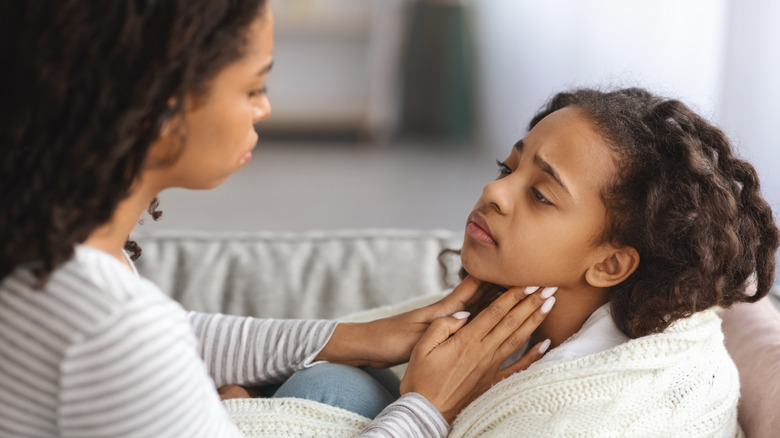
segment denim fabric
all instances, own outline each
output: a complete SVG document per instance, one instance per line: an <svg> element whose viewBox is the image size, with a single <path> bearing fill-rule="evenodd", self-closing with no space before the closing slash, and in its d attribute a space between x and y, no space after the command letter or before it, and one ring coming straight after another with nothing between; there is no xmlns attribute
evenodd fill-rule
<svg viewBox="0 0 780 438"><path fill-rule="evenodd" d="M358 368L345 365L326 363L321 363L297 372L281 385L273 395L274 398L291 397L306 399L316 401L347 410L372 419L378 415L384 408L399 397L399 387L400 383L397 377L389 371L369 368Z"/></svg>

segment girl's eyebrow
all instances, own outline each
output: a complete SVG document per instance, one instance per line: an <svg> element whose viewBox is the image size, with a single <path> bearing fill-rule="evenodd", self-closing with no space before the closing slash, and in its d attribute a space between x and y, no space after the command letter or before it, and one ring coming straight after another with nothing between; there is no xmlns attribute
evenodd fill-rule
<svg viewBox="0 0 780 438"><path fill-rule="evenodd" d="M538 167L544 172L550 175L556 183L560 185L563 190L570 196L572 196L568 188L563 182L559 176L556 170L546 161L542 158L537 155L534 155L533 160L534 164ZM521 139L515 143L514 147L518 152L522 152L524 145L523 140Z"/></svg>
<svg viewBox="0 0 780 438"><path fill-rule="evenodd" d="M567 187L560 178L555 169L546 161L542 158L537 155L534 155L533 160L534 164L538 166L542 171L550 175L556 183L558 183L565 192L570 196L572 195Z"/></svg>

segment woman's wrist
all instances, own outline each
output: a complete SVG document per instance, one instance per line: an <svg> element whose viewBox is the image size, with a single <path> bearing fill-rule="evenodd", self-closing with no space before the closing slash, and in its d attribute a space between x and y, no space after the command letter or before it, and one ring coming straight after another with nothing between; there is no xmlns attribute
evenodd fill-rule
<svg viewBox="0 0 780 438"><path fill-rule="evenodd" d="M354 366L366 366L370 364L368 351L373 342L370 335L369 323L348 323L340 322L336 326L331 337L325 346L315 358L315 361L324 361Z"/></svg>

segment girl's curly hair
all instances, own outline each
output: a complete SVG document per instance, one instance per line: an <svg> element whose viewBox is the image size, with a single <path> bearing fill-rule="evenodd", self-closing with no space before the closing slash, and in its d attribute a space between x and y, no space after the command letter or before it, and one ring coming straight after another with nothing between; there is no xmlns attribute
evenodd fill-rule
<svg viewBox="0 0 780 438"><path fill-rule="evenodd" d="M771 208L761 195L757 174L751 165L735 156L724 133L696 114L680 101L663 99L637 87L609 92L584 89L556 94L529 122L529 130L550 113L566 107L578 107L586 113L617 155L618 174L613 185L605 188L601 195L609 215L608 228L597 240L635 248L641 257L637 270L623 282L611 288L609 295L613 317L617 325L628 337L635 338L662 331L674 321L715 306L727 307L738 302L755 302L767 295L773 284L778 235ZM479 295L494 297L506 289L491 283L482 283ZM440 264L445 255L458 251L445 250L440 255ZM469 274L461 267L460 276L464 278Z"/></svg>
<svg viewBox="0 0 780 438"><path fill-rule="evenodd" d="M679 101L661 98L641 89L631 88L608 92L586 89L557 94L530 122L529 130L550 113L565 107L577 107L585 111L616 154L619 167L615 183L603 191L602 197L610 218L602 240L635 248L640 256L640 264L632 275L609 292L613 316L619 328L632 338L662 331L676 320L715 306L727 307L740 301L755 302L767 294L773 283L778 234L770 206L761 196L757 174L750 164L736 157L725 134ZM748 293L755 286L755 294Z"/></svg>
<svg viewBox="0 0 780 438"><path fill-rule="evenodd" d="M5 3L0 8L0 58L5 63L0 78L3 97L0 112L0 280L18 266L29 266L42 284L56 267L72 257L75 243L83 242L95 228L108 221L120 201L124 199L141 171L150 145L157 139L164 121L181 112L185 96L206 94L209 82L219 71L242 56L249 24L264 10L265 0L121 0L103 1L63 0L29 0ZM128 248L139 256L138 246L128 241ZM153 217L159 216L154 200L150 208Z"/></svg>

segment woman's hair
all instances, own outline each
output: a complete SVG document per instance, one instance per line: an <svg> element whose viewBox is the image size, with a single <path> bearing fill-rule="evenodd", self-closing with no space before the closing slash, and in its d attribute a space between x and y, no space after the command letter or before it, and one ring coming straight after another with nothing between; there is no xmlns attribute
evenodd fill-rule
<svg viewBox="0 0 780 438"><path fill-rule="evenodd" d="M530 121L529 130L550 113L566 107L576 107L583 110L617 156L618 176L601 194L609 216L607 230L595 240L635 248L640 256L639 266L633 274L609 291L613 317L618 327L627 335L634 338L662 331L674 321L714 306L727 307L738 302L755 302L768 294L773 282L778 235L770 207L761 195L757 175L752 165L734 156L727 136L679 101L661 98L641 89L631 88L611 92L583 89L556 94ZM485 284L486 291L497 286Z"/></svg>
<svg viewBox="0 0 780 438"><path fill-rule="evenodd" d="M29 266L42 284L56 267L72 257L75 243L83 242L95 228L107 222L142 170L149 147L158 138L163 122L182 112L185 96L207 94L210 80L226 66L242 57L249 25L263 12L266 0L130 0L94 1L72 0L51 1L29 0L5 3L0 11L0 53L3 64L0 138L0 280L17 266ZM148 208L155 219L158 215L156 199ZM128 248L139 256L138 246L128 241Z"/></svg>

